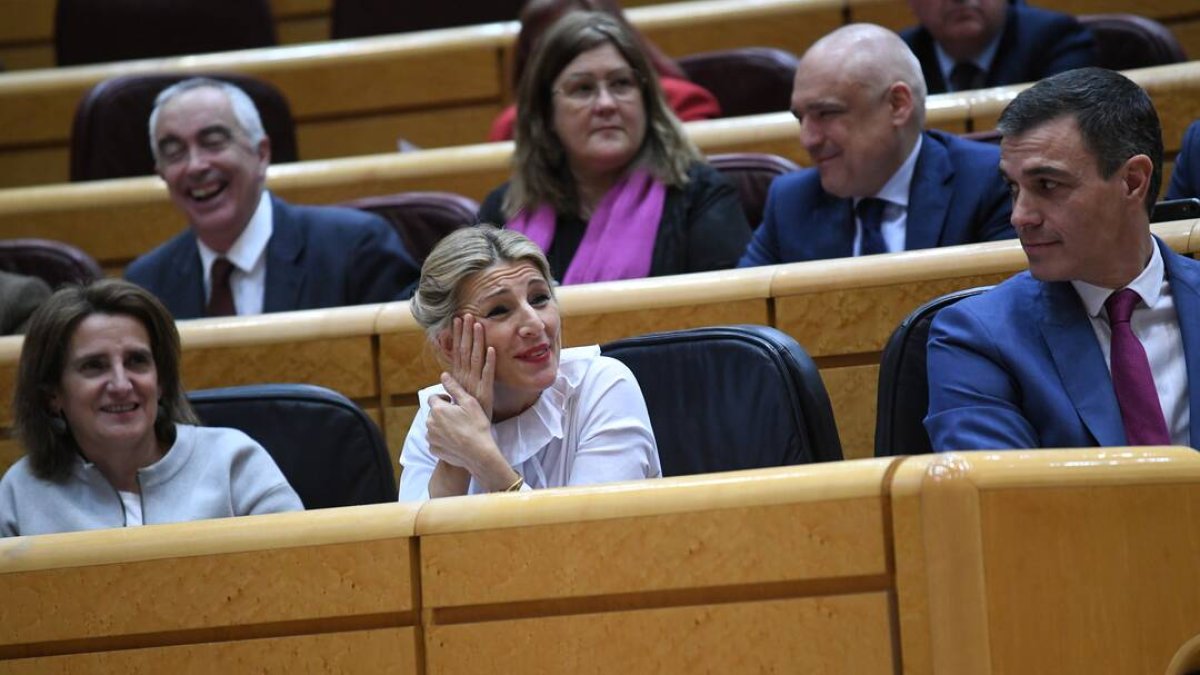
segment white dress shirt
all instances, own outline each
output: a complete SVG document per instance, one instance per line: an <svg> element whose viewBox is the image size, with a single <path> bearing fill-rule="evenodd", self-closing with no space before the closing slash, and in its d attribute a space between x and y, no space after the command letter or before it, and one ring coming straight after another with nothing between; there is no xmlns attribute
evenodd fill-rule
<svg viewBox="0 0 1200 675"><path fill-rule="evenodd" d="M886 202L883 212L881 224L881 233L888 252L905 251L907 210L912 179L915 171L915 167L923 142L923 135L919 135L910 154L884 186L873 196ZM856 230L853 245L853 256L861 255L862 246L863 224L857 214L857 207L862 198L855 198L853 202Z"/></svg>
<svg viewBox="0 0 1200 675"><path fill-rule="evenodd" d="M511 467L525 479L523 490L660 477L662 473L657 448L642 392L630 370L618 360L601 356L598 345L561 350L557 379L530 408L516 416L491 426L498 448ZM399 501L422 501L428 499L428 485L438 460L429 450L426 428L430 396L446 393L440 384L419 391L420 406L404 444L400 459L402 467ZM483 492L476 480L472 477L467 494Z"/></svg>
<svg viewBox="0 0 1200 675"><path fill-rule="evenodd" d="M264 190L255 211L243 232L224 255L234 267L230 277L232 295L238 315L256 315L262 313L264 300L266 272L265 251L273 231L273 210L269 192ZM203 271L206 304L211 297L211 271L213 263L221 255L197 240Z"/></svg>
<svg viewBox="0 0 1200 675"><path fill-rule="evenodd" d="M1132 330L1142 344L1148 358L1160 404L1172 442L1177 445L1190 446L1190 416L1187 373L1182 337L1162 255L1156 242L1152 240L1152 257L1141 273L1127 287L1137 292L1143 301L1135 306L1130 323ZM1104 304L1110 295L1120 289L1109 289L1078 281L1071 281L1083 302L1106 363L1111 373L1111 329Z"/></svg>

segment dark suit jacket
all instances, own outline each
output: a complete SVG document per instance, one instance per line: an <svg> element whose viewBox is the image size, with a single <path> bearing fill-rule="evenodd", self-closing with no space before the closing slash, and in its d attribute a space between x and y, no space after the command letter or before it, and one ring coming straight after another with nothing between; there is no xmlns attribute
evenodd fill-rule
<svg viewBox="0 0 1200 675"><path fill-rule="evenodd" d="M407 297L419 276L419 267L415 264L392 227L380 217L358 210L330 207L293 206L272 195L273 231L266 249L266 279L263 306L264 313L391 301ZM135 261L126 269L126 278L158 295L177 320L204 317L205 307L203 270L195 235L190 228Z"/></svg>
<svg viewBox="0 0 1200 675"><path fill-rule="evenodd" d="M929 413L924 422L934 450L1117 446L1126 445L1125 432L1105 359L1079 296L1069 282L1043 283L1024 272L983 294L963 300L939 312L932 325L928 347ZM1189 384L1190 440L1192 447L1200 447L1200 263L1172 252L1158 241L1179 320Z"/></svg>
<svg viewBox="0 0 1200 675"><path fill-rule="evenodd" d="M927 131L915 167L909 194L905 250L914 250L1015 237L1010 223L1011 201L1008 190L998 174L999 150L994 146L963 139L938 131ZM776 178L769 191L763 221L738 264L743 267L852 256L855 228L851 200L835 197L822 190L817 170L812 168Z"/></svg>
<svg viewBox="0 0 1200 675"><path fill-rule="evenodd" d="M1196 198L1200 196L1200 119L1191 123L1185 132L1180 152L1176 158L1166 199Z"/></svg>
<svg viewBox="0 0 1200 675"><path fill-rule="evenodd" d="M7 335L24 333L33 313L51 294L51 288L40 278L0 271L0 335Z"/></svg>
<svg viewBox="0 0 1200 675"><path fill-rule="evenodd" d="M991 87L1036 81L1045 77L1076 68L1096 65L1097 55L1093 35L1072 16L1024 5L1016 5L1008 8L1005 26L993 61L985 79L985 87ZM920 61L929 94L943 93L948 90L937 59L932 35L922 26L914 26L899 33Z"/></svg>

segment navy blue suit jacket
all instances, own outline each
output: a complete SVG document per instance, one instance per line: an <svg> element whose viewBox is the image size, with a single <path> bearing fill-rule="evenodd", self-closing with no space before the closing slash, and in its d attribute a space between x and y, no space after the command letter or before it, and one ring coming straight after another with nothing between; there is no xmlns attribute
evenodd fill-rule
<svg viewBox="0 0 1200 675"><path fill-rule="evenodd" d="M1077 68L1096 65L1097 54L1093 35L1072 16L1025 5L1017 5L1008 7L1005 25L994 59L986 75L984 86L991 87L1036 81L1045 77ZM944 93L948 88L941 71L936 54L932 35L922 26L914 26L899 33L920 61L929 94Z"/></svg>
<svg viewBox="0 0 1200 675"><path fill-rule="evenodd" d="M1196 198L1200 196L1200 119L1190 124L1185 132L1180 152L1176 158L1166 199Z"/></svg>
<svg viewBox="0 0 1200 675"><path fill-rule="evenodd" d="M1026 271L983 294L963 300L939 312L933 322L928 345L929 413L924 422L934 450L1005 449L1112 446L1126 445L1125 432L1105 359L1080 298L1069 282L1039 282ZM1200 262L1175 254L1158 240L1181 330L1189 385L1190 445L1200 448Z"/></svg>
<svg viewBox="0 0 1200 675"><path fill-rule="evenodd" d="M291 205L272 195L273 231L266 249L266 277L263 304L264 313L392 301L411 295L419 270L392 227L380 217L355 209ZM194 232L189 229L131 263L125 273L127 279L153 292L179 320L205 316L204 274Z"/></svg>
<svg viewBox="0 0 1200 675"><path fill-rule="evenodd" d="M909 196L904 249L913 250L1015 237L1010 223L1011 203L1009 193L998 172L999 150L994 146L964 139L938 131L927 131L915 166ZM852 256L855 230L851 199L839 198L824 192L816 169L811 168L775 178L770 188L764 212L764 219L738 264L743 267Z"/></svg>

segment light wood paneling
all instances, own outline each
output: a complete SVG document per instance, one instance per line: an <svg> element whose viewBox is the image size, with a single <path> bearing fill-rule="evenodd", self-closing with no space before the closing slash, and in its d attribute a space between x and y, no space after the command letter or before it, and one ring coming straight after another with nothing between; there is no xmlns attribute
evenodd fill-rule
<svg viewBox="0 0 1200 675"><path fill-rule="evenodd" d="M542 618L490 623L431 627L427 629L428 672L449 675L497 672L497 664L520 663L523 673L786 673L883 675L893 673L886 595L878 593L809 599L795 599Z"/></svg>
<svg viewBox="0 0 1200 675"><path fill-rule="evenodd" d="M876 396L879 368L877 364L870 365L835 367L821 369L821 376L830 399L845 459L860 459L873 457L876 413Z"/></svg>
<svg viewBox="0 0 1200 675"><path fill-rule="evenodd" d="M130 675L159 675L163 673L191 673L206 672L278 674L373 673L396 675L418 674L415 631L412 627L360 631L126 650L3 661L0 670L10 675L43 675L81 673L122 673Z"/></svg>

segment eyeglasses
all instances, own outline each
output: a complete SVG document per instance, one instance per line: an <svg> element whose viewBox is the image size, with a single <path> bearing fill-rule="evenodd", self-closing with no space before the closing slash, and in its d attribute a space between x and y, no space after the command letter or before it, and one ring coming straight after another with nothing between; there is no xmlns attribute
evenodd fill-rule
<svg viewBox="0 0 1200 675"><path fill-rule="evenodd" d="M633 100L640 94L640 78L632 71L613 73L605 81L589 77L581 77L569 79L552 92L563 96L571 105L582 108L592 106L599 97L601 91L606 91L612 99L621 102L628 102Z"/></svg>

